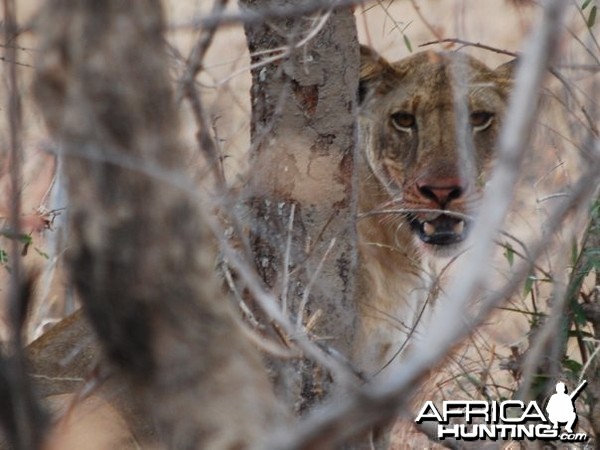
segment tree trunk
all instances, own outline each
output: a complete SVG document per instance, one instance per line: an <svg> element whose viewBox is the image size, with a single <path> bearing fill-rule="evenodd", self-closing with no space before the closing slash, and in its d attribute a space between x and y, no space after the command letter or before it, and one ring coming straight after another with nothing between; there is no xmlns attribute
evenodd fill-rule
<svg viewBox="0 0 600 450"><path fill-rule="evenodd" d="M164 44L162 11L158 0L104 1L81 0L77 1L51 0L40 15L38 25L41 44L35 88L38 102L51 129L63 147L68 184L70 225L69 262L71 276L106 357L142 405L142 413L156 421L164 442L171 448L261 448L261 440L278 420L279 411L258 353L244 337L215 278L209 243L211 237L185 173L186 162L178 137L177 111L173 99Z"/></svg>
<svg viewBox="0 0 600 450"><path fill-rule="evenodd" d="M251 243L257 269L267 286L280 297L283 310L294 323L301 323L315 338L318 344L331 348L343 355L350 355L356 319L354 297L354 274L357 263L355 221L356 204L354 171L355 125L355 96L358 84L359 49L353 12L349 8L307 16L289 14L290 18L270 20L260 25L248 25L245 30L253 64L251 97L252 107L252 176L247 193L247 204L253 219ZM296 379L280 387L300 413L328 392L330 375L306 360L295 367ZM290 0L241 0L241 6L259 13L269 8L292 9L307 3ZM265 64L262 60L281 53L276 61ZM293 216L291 231L287 227ZM291 245L286 244L291 234Z"/></svg>

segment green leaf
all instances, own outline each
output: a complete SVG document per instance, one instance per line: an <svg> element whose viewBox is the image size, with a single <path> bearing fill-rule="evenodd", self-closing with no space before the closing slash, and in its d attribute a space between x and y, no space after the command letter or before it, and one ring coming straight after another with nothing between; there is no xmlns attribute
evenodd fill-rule
<svg viewBox="0 0 600 450"><path fill-rule="evenodd" d="M8 255L6 251L2 249L0 249L0 264L4 265L8 263Z"/></svg>
<svg viewBox="0 0 600 450"><path fill-rule="evenodd" d="M583 10L590 4L592 0L585 0L581 7L582 11Z"/></svg>
<svg viewBox="0 0 600 450"><path fill-rule="evenodd" d="M594 26L596 18L597 8L596 6L593 6L588 17L587 24L588 28L592 28Z"/></svg>
<svg viewBox="0 0 600 450"><path fill-rule="evenodd" d="M411 43L407 35L404 34L403 36L404 42L408 50L412 53L413 51Z"/></svg>
<svg viewBox="0 0 600 450"><path fill-rule="evenodd" d="M5 228L6 229L0 229L0 236L2 236L8 239L14 240L18 240L26 244L31 244L32 242L32 238L30 235L17 233Z"/></svg>
<svg viewBox="0 0 600 450"><path fill-rule="evenodd" d="M47 260L51 259L50 258L49 255L40 249L36 247L34 247L34 250L42 257Z"/></svg>
<svg viewBox="0 0 600 450"><path fill-rule="evenodd" d="M534 281L536 281L536 277L532 275L531 275L527 277L525 281L524 292L524 296L526 296L530 294L533 286Z"/></svg>
<svg viewBox="0 0 600 450"><path fill-rule="evenodd" d="M577 374L580 372L582 368L582 364L574 360L566 358L563 362L563 366L575 374Z"/></svg>
<svg viewBox="0 0 600 450"><path fill-rule="evenodd" d="M514 262L514 250L510 244L511 243L506 243L505 246L504 256L505 256L507 260L510 267L512 267Z"/></svg>
<svg viewBox="0 0 600 450"><path fill-rule="evenodd" d="M570 330L567 335L570 337L581 338L589 339L590 341L594 340L594 337L592 333L587 332L579 330Z"/></svg>
<svg viewBox="0 0 600 450"><path fill-rule="evenodd" d="M571 251L571 264L572 266L576 266L579 257L579 253L578 244L576 239L573 239Z"/></svg>
<svg viewBox="0 0 600 450"><path fill-rule="evenodd" d="M573 315L575 322L581 326L584 326L587 322L587 318L582 307L579 303L575 302L573 302L571 306Z"/></svg>

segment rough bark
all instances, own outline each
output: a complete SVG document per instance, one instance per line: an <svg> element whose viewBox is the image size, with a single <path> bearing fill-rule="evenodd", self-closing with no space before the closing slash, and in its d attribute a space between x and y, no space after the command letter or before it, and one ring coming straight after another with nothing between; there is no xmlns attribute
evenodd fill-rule
<svg viewBox="0 0 600 450"><path fill-rule="evenodd" d="M107 360L141 404L143 414L157 422L162 441L172 448L260 448L263 435L276 424L277 406L257 351L247 343L215 278L209 243L210 237L197 200L186 189L185 158L178 140L177 112L173 100L164 45L162 13L159 0L107 1L83 0L51 0L39 16L38 28L40 44L35 95L51 131L62 144L68 185L71 234L68 259L71 276Z"/></svg>
<svg viewBox="0 0 600 450"><path fill-rule="evenodd" d="M304 325L313 321L311 330L317 341L345 355L350 352L356 317L354 299L354 273L356 265L355 210L353 182L355 123L355 94L357 90L359 50L353 12L348 8L312 15L270 20L263 24L246 26L247 41L255 68L252 72L252 173L247 200L253 220L251 243L257 268L264 282L280 296L283 308L295 324L301 316ZM300 413L326 395L328 388L328 374L307 361L294 368L300 374L283 388ZM290 0L241 0L242 7L257 12L271 8L303 7L302 3ZM286 47L280 59L268 64L261 64L265 50L271 50ZM293 205L293 231L287 232ZM321 22L325 14L331 14L325 23ZM285 267L287 250L289 254L289 266ZM288 250L287 239L290 233L292 238Z"/></svg>

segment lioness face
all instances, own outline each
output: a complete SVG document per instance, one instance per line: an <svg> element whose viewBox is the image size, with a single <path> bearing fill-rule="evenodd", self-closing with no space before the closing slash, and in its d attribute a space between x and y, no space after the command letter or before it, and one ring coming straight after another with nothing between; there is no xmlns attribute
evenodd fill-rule
<svg viewBox="0 0 600 450"><path fill-rule="evenodd" d="M471 219L482 190L485 170L492 157L507 99L510 82L510 72L507 66L493 71L473 58L457 53L423 52L391 64L364 46L361 50L361 75L359 96L361 103L361 137L370 169L389 194L387 204L376 205L380 209L402 210L402 219L422 245L433 252L448 254L465 240L471 227Z"/></svg>

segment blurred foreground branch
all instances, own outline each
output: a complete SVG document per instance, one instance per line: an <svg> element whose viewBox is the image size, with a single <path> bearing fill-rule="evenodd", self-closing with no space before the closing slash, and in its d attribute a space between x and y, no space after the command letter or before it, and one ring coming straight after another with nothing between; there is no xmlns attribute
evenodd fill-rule
<svg viewBox="0 0 600 450"><path fill-rule="evenodd" d="M178 139L178 123L162 34L164 26L160 2L152 0L90 2L57 0L49 1L39 17L38 29L43 46L37 65L36 97L49 127L64 148L72 230L68 263L72 278L107 359L141 404L141 415L158 425L161 440L171 448L259 448L263 433L281 419L257 351L246 341L214 277L209 242L211 238L198 203L172 184L163 183L143 171L118 162L118 157L185 177L186 161Z"/></svg>

